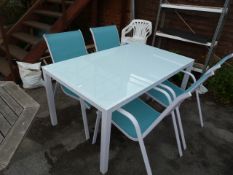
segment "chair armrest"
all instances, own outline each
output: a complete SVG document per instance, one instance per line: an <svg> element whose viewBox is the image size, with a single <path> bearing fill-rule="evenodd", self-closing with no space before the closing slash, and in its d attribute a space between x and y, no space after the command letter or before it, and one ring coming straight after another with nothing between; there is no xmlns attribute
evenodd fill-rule
<svg viewBox="0 0 233 175"><path fill-rule="evenodd" d="M183 74L188 74L193 80L194 84L196 81L196 79L194 75L190 72L182 70L181 72L185 73Z"/></svg>
<svg viewBox="0 0 233 175"><path fill-rule="evenodd" d="M121 38L125 37L127 33L129 33L133 28L130 24L128 25L124 28L122 30L121 34Z"/></svg>
<svg viewBox="0 0 233 175"><path fill-rule="evenodd" d="M167 94L169 93L164 90L160 88L156 87L152 88L160 92L166 96L170 105L172 102L172 100L169 94Z"/></svg>
<svg viewBox="0 0 233 175"><path fill-rule="evenodd" d="M140 127L137 120L135 118L132 114L122 108L118 109L117 111L126 117L131 121L134 126L138 137L142 138L141 128Z"/></svg>
<svg viewBox="0 0 233 175"><path fill-rule="evenodd" d="M158 85L167 90L172 94L173 100L176 98L176 94L172 88L164 84L162 84Z"/></svg>

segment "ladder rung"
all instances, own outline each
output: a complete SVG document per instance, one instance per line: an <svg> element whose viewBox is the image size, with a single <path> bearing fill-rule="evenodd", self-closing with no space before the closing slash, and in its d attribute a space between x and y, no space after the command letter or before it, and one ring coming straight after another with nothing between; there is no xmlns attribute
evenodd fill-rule
<svg viewBox="0 0 233 175"><path fill-rule="evenodd" d="M218 7L202 6L190 5L180 4L176 4L165 3L161 4L161 7L164 8L176 9L183 10L198 11L202 12L217 13L221 13L223 12L223 8L222 7Z"/></svg>
<svg viewBox="0 0 233 175"><path fill-rule="evenodd" d="M205 38L200 36L187 33L181 32L182 31L169 30L165 30L165 29L162 31L158 31L154 34L157 36L181 41L195 44L200 45L206 46L210 47L211 46L211 42L209 42L209 40Z"/></svg>
<svg viewBox="0 0 233 175"><path fill-rule="evenodd" d="M200 63L194 63L192 70L192 71L200 73L203 73L204 67L205 67L204 64ZM209 66L206 68L209 69Z"/></svg>

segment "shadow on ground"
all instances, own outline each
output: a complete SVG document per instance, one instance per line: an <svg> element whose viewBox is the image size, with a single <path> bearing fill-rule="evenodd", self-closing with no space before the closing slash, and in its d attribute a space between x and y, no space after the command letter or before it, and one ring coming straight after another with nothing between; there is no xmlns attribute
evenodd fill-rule
<svg viewBox="0 0 233 175"><path fill-rule="evenodd" d="M45 93L43 88L28 91L28 93L42 105L27 135L20 146L8 168L2 172L0 174L5 175L96 175L100 174L99 169L99 137L96 144L92 145L90 142L85 140L79 104L59 91L56 96L56 103L59 122L58 126L52 127L50 123ZM152 168L153 174L160 175L228 175L233 174L233 111L232 107L224 107L214 103L206 97L202 97L204 114L205 127L201 128L199 123L197 110L196 108L195 99L187 100L181 108L182 117L188 149L184 152L184 157L179 158L170 117L166 119L145 139L145 143ZM113 128L111 137L110 160L108 175L144 175L146 173L138 144L129 140L120 133L117 129ZM93 133L93 129L95 118L95 109L88 111L88 116L90 129Z"/></svg>

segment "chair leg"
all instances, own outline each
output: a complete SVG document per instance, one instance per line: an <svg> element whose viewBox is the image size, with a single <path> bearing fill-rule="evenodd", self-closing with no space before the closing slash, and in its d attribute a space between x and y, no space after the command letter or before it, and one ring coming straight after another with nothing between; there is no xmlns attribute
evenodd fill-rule
<svg viewBox="0 0 233 175"><path fill-rule="evenodd" d="M176 138L178 149L180 157L184 156L183 155L183 152L182 152L180 140L177 126L175 115L174 111L171 112L173 124Z"/></svg>
<svg viewBox="0 0 233 175"><path fill-rule="evenodd" d="M202 110L201 108L199 94L197 90L196 89L196 94L198 109L200 119L201 127L204 127L203 119Z"/></svg>
<svg viewBox="0 0 233 175"><path fill-rule="evenodd" d="M101 114L101 112L99 111L95 112L97 113L97 116L95 126L94 133L92 141L92 144L95 144L96 142L97 137L100 126Z"/></svg>
<svg viewBox="0 0 233 175"><path fill-rule="evenodd" d="M176 110L178 125L181 137L181 140L183 145L183 149L186 150L187 147L186 142L184 135L184 133L181 119L180 114L179 108L177 106Z"/></svg>
<svg viewBox="0 0 233 175"><path fill-rule="evenodd" d="M87 118L86 111L86 107L85 103L81 98L80 100L82 115L82 117L83 121L85 134L86 138L87 141L90 137L89 131Z"/></svg>
<svg viewBox="0 0 233 175"><path fill-rule="evenodd" d="M54 97L55 97L59 84L56 80L54 88Z"/></svg>
<svg viewBox="0 0 233 175"><path fill-rule="evenodd" d="M152 175L152 172L149 161L145 147L143 139L140 137L138 137L138 141L140 146L141 151L145 165L146 169L148 175Z"/></svg>

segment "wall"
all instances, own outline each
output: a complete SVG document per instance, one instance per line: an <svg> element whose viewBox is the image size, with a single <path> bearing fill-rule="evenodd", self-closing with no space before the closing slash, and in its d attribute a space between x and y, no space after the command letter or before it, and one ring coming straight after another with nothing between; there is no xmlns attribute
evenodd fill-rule
<svg viewBox="0 0 233 175"><path fill-rule="evenodd" d="M130 22L130 0L93 0L82 13L75 21L71 27L71 28L75 29L80 28L85 36L85 39L88 44L93 43L89 30L90 27L92 27L110 25L116 25L120 33L121 29Z"/></svg>

